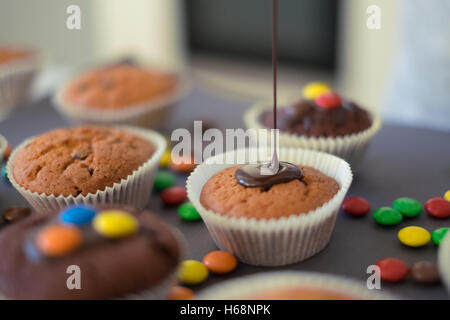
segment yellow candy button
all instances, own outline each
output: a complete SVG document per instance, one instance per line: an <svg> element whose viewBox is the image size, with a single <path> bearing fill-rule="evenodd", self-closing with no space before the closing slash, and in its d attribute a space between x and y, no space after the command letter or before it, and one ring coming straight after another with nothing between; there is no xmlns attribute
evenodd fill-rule
<svg viewBox="0 0 450 320"><path fill-rule="evenodd" d="M398 232L398 239L405 245L413 247L418 247L426 245L429 241L430 241L431 237L430 233L425 229L421 227L413 226L409 226L402 229Z"/></svg>
<svg viewBox="0 0 450 320"><path fill-rule="evenodd" d="M129 236L137 232L138 228L138 223L135 217L128 213L123 211L117 210L106 210L98 213L95 217L92 223L94 228L97 232L103 236L111 238L117 238Z"/></svg>
<svg viewBox="0 0 450 320"><path fill-rule="evenodd" d="M169 164L171 160L171 152L170 150L166 150L163 154L160 160L160 166L163 167L167 167Z"/></svg>
<svg viewBox="0 0 450 320"><path fill-rule="evenodd" d="M450 190L449 190L445 192L444 197L447 201L450 201Z"/></svg>
<svg viewBox="0 0 450 320"><path fill-rule="evenodd" d="M186 284L193 285L198 284L206 280L208 276L208 271L205 265L198 261L194 260L186 260L181 263L177 273L178 279L182 282Z"/></svg>
<svg viewBox="0 0 450 320"><path fill-rule="evenodd" d="M305 98L308 99L314 100L315 99L320 95L324 93L329 92L331 91L330 87L326 84L321 82L313 82L308 84L303 88L302 93Z"/></svg>

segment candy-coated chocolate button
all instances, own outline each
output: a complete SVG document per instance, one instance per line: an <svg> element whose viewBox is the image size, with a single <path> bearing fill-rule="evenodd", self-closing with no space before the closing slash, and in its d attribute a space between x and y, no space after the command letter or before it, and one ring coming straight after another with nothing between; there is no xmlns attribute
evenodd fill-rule
<svg viewBox="0 0 450 320"><path fill-rule="evenodd" d="M320 107L326 109L338 108L342 105L342 101L339 95L335 93L331 92L327 92L320 95L315 99L315 103Z"/></svg>
<svg viewBox="0 0 450 320"><path fill-rule="evenodd" d="M433 231L431 235L431 238L434 244L439 245L450 229L449 227L441 227L443 228L439 228Z"/></svg>
<svg viewBox="0 0 450 320"><path fill-rule="evenodd" d="M65 225L52 225L42 229L38 234L35 241L36 247L43 255L55 257L58 256L62 256L71 252L75 250L81 246L82 242L82 233L77 227Z"/></svg>
<svg viewBox="0 0 450 320"><path fill-rule="evenodd" d="M443 198L436 197L428 200L425 204L425 209L429 215L430 215L436 218L446 218L450 217L450 201L448 201Z"/></svg>
<svg viewBox="0 0 450 320"><path fill-rule="evenodd" d="M444 197L445 200L450 201L450 190L449 190L445 192Z"/></svg>
<svg viewBox="0 0 450 320"><path fill-rule="evenodd" d="M1 166L1 178L5 183L10 184L10 182L8 178L6 166L5 164Z"/></svg>
<svg viewBox="0 0 450 320"><path fill-rule="evenodd" d="M4 161L6 162L9 158L12 152L12 148L13 149L11 145L9 143L4 153L3 160Z"/></svg>
<svg viewBox="0 0 450 320"><path fill-rule="evenodd" d="M420 214L422 210L422 206L421 203L414 199L405 197L401 197L403 198L399 198L394 201L392 207L403 215L407 217L415 217Z"/></svg>
<svg viewBox="0 0 450 320"><path fill-rule="evenodd" d="M403 220L403 217L401 213L396 210L389 207L381 207L373 211L373 217L376 222L383 225L395 225L399 223Z"/></svg>
<svg viewBox="0 0 450 320"><path fill-rule="evenodd" d="M194 260L186 260L181 263L177 273L178 278L182 283L193 285L198 284L206 280L208 276L208 270L205 265L198 261Z"/></svg>
<svg viewBox="0 0 450 320"><path fill-rule="evenodd" d="M344 200L342 204L342 210L347 213L353 216L361 216L367 214L370 210L370 206L369 202L365 199L360 197L349 197Z"/></svg>
<svg viewBox="0 0 450 320"><path fill-rule="evenodd" d="M2 216L3 220L8 223L16 222L17 221L30 215L32 210L26 207L10 207L3 211Z"/></svg>
<svg viewBox="0 0 450 320"><path fill-rule="evenodd" d="M163 167L167 167L169 165L171 158L171 151L166 149L162 156L160 160L160 166Z"/></svg>
<svg viewBox="0 0 450 320"><path fill-rule="evenodd" d="M417 282L423 284L435 284L440 282L440 276L439 271L436 265L429 261L419 261L414 264L411 268L411 277Z"/></svg>
<svg viewBox="0 0 450 320"><path fill-rule="evenodd" d="M181 203L185 201L187 197L187 193L185 188L183 187L175 186L163 190L160 196L163 202L168 205L173 205Z"/></svg>
<svg viewBox="0 0 450 320"><path fill-rule="evenodd" d="M97 232L103 236L111 238L127 237L137 232L138 228L138 222L134 216L126 212L118 210L106 210L98 213L93 220L93 227Z"/></svg>
<svg viewBox="0 0 450 320"><path fill-rule="evenodd" d="M192 300L196 297L195 296L194 292L190 289L182 286L179 286L175 285L174 287L173 285L169 294L168 300Z"/></svg>
<svg viewBox="0 0 450 320"><path fill-rule="evenodd" d="M175 176L171 173L167 171L158 171L155 177L154 186L154 188L158 191L160 191L170 187L174 185L176 180Z"/></svg>
<svg viewBox="0 0 450 320"><path fill-rule="evenodd" d="M179 216L183 219L185 220L192 221L200 220L201 218L200 214L198 212L192 203L188 202L187 202L183 204L178 208L178 210Z"/></svg>
<svg viewBox="0 0 450 320"><path fill-rule="evenodd" d="M225 274L230 272L236 269L237 265L237 261L235 257L230 253L225 251L217 250L218 251L213 251L204 256L202 262L208 269L210 271L217 274Z"/></svg>
<svg viewBox="0 0 450 320"><path fill-rule="evenodd" d="M430 241L431 237L430 233L425 229L421 227L415 226L409 226L402 229L398 232L398 239L405 245L413 247L418 247L426 245L429 241Z"/></svg>
<svg viewBox="0 0 450 320"><path fill-rule="evenodd" d="M77 206L72 206L63 210L60 214L60 220L62 223L66 223L70 224L79 225L90 223L96 214L97 212L95 208L85 205L75 205Z"/></svg>
<svg viewBox="0 0 450 320"><path fill-rule="evenodd" d="M307 99L313 100L323 93L331 91L330 87L325 83L321 82L311 82L304 87L302 91L303 96Z"/></svg>
<svg viewBox="0 0 450 320"><path fill-rule="evenodd" d="M189 173L195 169L196 165L194 161L194 158L189 156L190 157L180 157L172 158L170 163L169 166L172 170L177 171L183 173Z"/></svg>
<svg viewBox="0 0 450 320"><path fill-rule="evenodd" d="M409 272L409 268L407 264L403 261L399 259L395 258L385 258L376 262L376 264L380 269L380 274L381 280L389 282L399 282L404 280L407 276Z"/></svg>

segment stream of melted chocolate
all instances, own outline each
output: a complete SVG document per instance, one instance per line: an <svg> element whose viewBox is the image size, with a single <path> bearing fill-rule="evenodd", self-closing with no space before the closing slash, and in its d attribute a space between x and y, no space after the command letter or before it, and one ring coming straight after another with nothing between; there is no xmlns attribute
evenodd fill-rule
<svg viewBox="0 0 450 320"><path fill-rule="evenodd" d="M246 187L260 187L266 189L270 189L271 186L276 184L285 183L302 177L302 173L300 169L293 164L286 162L281 162L278 160L277 147L277 91L277 51L278 47L277 24L277 0L272 0L273 9L272 11L273 19L272 28L273 26L272 37L272 56L273 78L273 120L274 147L272 160L270 163L262 164L248 164L238 168L235 172L235 178L237 179L238 183Z"/></svg>

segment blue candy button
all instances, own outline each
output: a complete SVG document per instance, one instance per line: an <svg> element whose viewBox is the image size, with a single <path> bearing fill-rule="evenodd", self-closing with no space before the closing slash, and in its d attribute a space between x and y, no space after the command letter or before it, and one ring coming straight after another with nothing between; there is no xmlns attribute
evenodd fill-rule
<svg viewBox="0 0 450 320"><path fill-rule="evenodd" d="M76 205L78 206L73 206L66 209L60 213L60 222L64 223L76 225L81 225L86 224L91 222L97 212L94 208L89 206L83 205Z"/></svg>

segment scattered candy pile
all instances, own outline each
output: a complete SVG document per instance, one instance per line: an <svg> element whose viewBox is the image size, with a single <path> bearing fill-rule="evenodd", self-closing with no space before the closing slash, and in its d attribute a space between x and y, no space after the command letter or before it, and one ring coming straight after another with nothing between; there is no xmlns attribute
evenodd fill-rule
<svg viewBox="0 0 450 320"><path fill-rule="evenodd" d="M379 260L376 264L380 269L381 273L381 280L389 282L400 282L406 279L409 274L414 281L424 284L434 284L439 282L440 278L438 268L433 262L427 261L421 261L417 262L410 268L406 262L396 258L390 257ZM413 218L419 216L423 209L422 204L418 201L414 199L406 197L396 199L393 203L391 207L381 207L374 210L372 214L373 219L379 224L386 226L391 226L396 225L402 222L404 217L409 218ZM444 227L436 229L431 233L427 230L418 226L408 226L399 230L397 236L400 242L405 245L411 247L421 247L427 245L431 240L435 245L439 246L442 240L450 229L450 227ZM425 211L432 217L442 219L450 217L450 190L445 193L443 198L436 197L428 200L425 204ZM370 211L370 204L366 199L359 197L349 197L344 200L341 209L351 216L363 216Z"/></svg>

